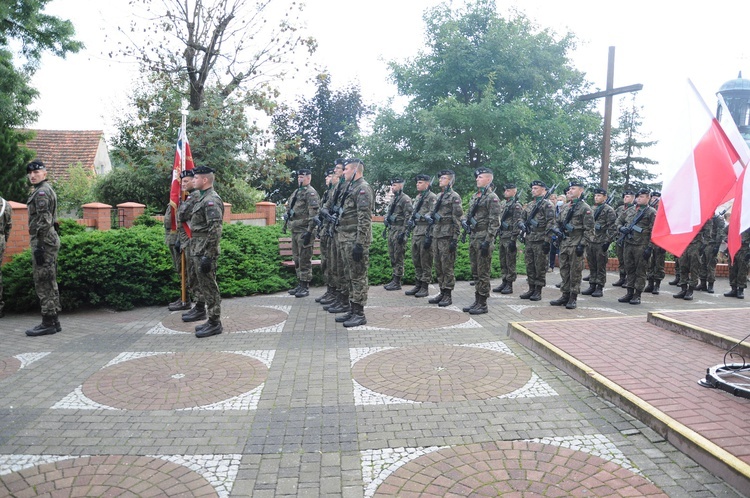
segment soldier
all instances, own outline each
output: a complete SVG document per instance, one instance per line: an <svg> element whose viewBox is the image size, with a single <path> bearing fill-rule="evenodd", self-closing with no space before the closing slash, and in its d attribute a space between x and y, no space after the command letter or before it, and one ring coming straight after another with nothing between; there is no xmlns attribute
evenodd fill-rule
<svg viewBox="0 0 750 498"><path fill-rule="evenodd" d="M0 197L0 263L1 265L4 255L5 248L12 228L12 208L6 200ZM0 319L4 316L3 285L2 280L2 271L0 271Z"/></svg>
<svg viewBox="0 0 750 498"><path fill-rule="evenodd" d="M199 290L197 286L198 277L197 273L198 269L195 265L193 260L190 256L189 246L192 235L189 224L192 216L192 209L194 204L200 197L200 192L195 188L194 175L194 170L190 169L181 173L183 190L188 191L188 196L180 204L176 212L177 235L176 247L180 253L181 259L184 254L186 286L188 295L193 297L197 302L205 303L199 295ZM186 304L190 305L190 299L188 298ZM170 312L177 310L170 308ZM175 308L182 309L181 305Z"/></svg>
<svg viewBox="0 0 750 498"><path fill-rule="evenodd" d="M518 296L522 299L537 301L541 300L542 289L546 284L546 271L548 264L548 257L551 247L552 229L555 223L555 211L553 205L548 199L546 184L540 180L534 180L530 185L532 196L532 200L528 202L524 208L524 216L521 228L521 232L525 235L525 259L527 271L528 291Z"/></svg>
<svg viewBox="0 0 750 498"><path fill-rule="evenodd" d="M626 273L623 253L624 245L618 244L615 246L616 252L616 256L618 260L618 265L619 279L611 285L621 287L626 283ZM635 191L627 189L623 191L622 197L623 203L615 209L617 220L619 220L621 215L628 209L633 206L635 199Z"/></svg>
<svg viewBox="0 0 750 498"><path fill-rule="evenodd" d="M476 275L475 288L475 299L473 304L463 308L463 311L472 314L484 314L488 312L487 299L489 297L492 259L492 255L494 251L494 240L500 226L500 218L502 210L499 199L492 189L493 172L487 168L478 168L475 173L478 191L471 199L468 216L461 223L465 231L470 233L469 256L472 270L472 274Z"/></svg>
<svg viewBox="0 0 750 498"><path fill-rule="evenodd" d="M222 200L213 188L214 178L214 170L204 165L194 168L194 186L199 192L191 210L190 225L192 236L189 246L189 254L196 268L198 295L203 302L198 302L192 310L181 317L184 322L192 322L208 318L206 323L196 326L196 337L201 338L223 333L221 321L221 297L216 278L216 265L220 250L220 241L222 232L224 207Z"/></svg>
<svg viewBox="0 0 750 498"><path fill-rule="evenodd" d="M711 225L711 240L706 243L704 250L701 255L701 266L699 275L700 279L700 284L696 290L702 290L712 294L714 293L714 287L716 271L716 266L721 245L724 240L725 226L723 212L714 215L711 219L706 222Z"/></svg>
<svg viewBox="0 0 750 498"><path fill-rule="evenodd" d="M332 193L319 211L323 224L321 232L327 240L327 257L326 270L331 291L327 296L321 296L320 303L325 311L329 311L331 307L341 306L343 302L342 297L342 291L345 285L343 274L343 264L339 255L336 234L333 226L335 222L334 214L339 205L339 200L344 193L346 184L343 174L344 160L340 158L335 161L333 176L331 180L332 188ZM345 303L348 307L348 297Z"/></svg>
<svg viewBox="0 0 750 498"><path fill-rule="evenodd" d="M419 174L415 177L418 194L414 201L412 216L407 223L407 230L413 229L411 248L412 259L415 270L415 285L412 289L405 291L405 295L412 295L419 298L427 296L432 276L433 256L431 247L425 247L425 240L428 227L427 217L433 210L438 197L430 189L432 180L430 176L425 174Z"/></svg>
<svg viewBox="0 0 750 498"><path fill-rule="evenodd" d="M321 273L323 280L326 285L326 292L322 295L314 300L319 303L324 299L328 298L332 293L334 288L329 269L330 247L331 238L325 229L325 218L323 210L328 204L332 197L336 186L334 182L334 168L328 168L325 173L325 179L326 189L320 201L320 209L315 221L317 225L317 235L320 239L321 258Z"/></svg>
<svg viewBox="0 0 750 498"><path fill-rule="evenodd" d="M413 207L411 199L408 195L403 192L403 187L405 182L404 178L396 177L391 180L391 189L393 196L385 217L384 221L387 231L383 231L383 235L387 237L389 255L392 268L392 280L384 286L385 290L400 290L404 269L405 244L400 241L406 230L406 221L411 218Z"/></svg>
<svg viewBox="0 0 750 498"><path fill-rule="evenodd" d="M298 282L298 286L288 292L298 298L309 296L309 284L312 279L312 256L314 239L313 235L316 225L315 219L319 209L319 196L315 189L310 185L311 179L311 169L304 168L297 171L298 187L287 202L287 212L284 219L289 224L292 234L292 250Z"/></svg>
<svg viewBox="0 0 750 498"><path fill-rule="evenodd" d="M644 292L649 292L657 296L660 291L660 284L666 275L665 270L665 262L666 250L660 247L656 246L653 251L647 267L647 277L648 285L644 288ZM661 194L658 190L651 193L650 205L657 211L660 200Z"/></svg>
<svg viewBox="0 0 750 498"><path fill-rule="evenodd" d="M62 331L58 316L61 309L57 279L57 259L60 246L60 240L56 230L57 222L57 197L54 191L47 181L47 171L45 165L38 159L27 164L27 171L33 190L27 202L30 243L32 250L32 259L33 275L36 292L41 304L42 323L24 333L28 336L38 336L52 334Z"/></svg>
<svg viewBox="0 0 750 498"><path fill-rule="evenodd" d="M688 245L679 259L680 265L680 283L681 291L673 295L673 298L688 300L693 300L693 292L698 286L701 263L700 259L707 243L711 241L712 237L712 223L706 222Z"/></svg>
<svg viewBox="0 0 750 498"><path fill-rule="evenodd" d="M741 245L738 251L730 261L729 272L730 291L723 294L726 297L735 297L739 299L744 299L744 290L747 286L747 278L750 260L750 228L741 233Z"/></svg>
<svg viewBox="0 0 750 498"><path fill-rule="evenodd" d="M346 162L344 172L345 178L350 183L349 188L350 194L346 196L342 205L343 209L339 223L339 234L341 254L346 261L347 279L349 286L347 293L350 298L350 311L341 317L337 317L336 321L347 327L353 327L367 324L364 309L367 303L368 291L369 250L372 240L372 214L374 203L374 192L364 178L364 165L361 159L351 159Z"/></svg>
<svg viewBox="0 0 750 498"><path fill-rule="evenodd" d="M517 257L517 238L520 232L519 223L523 218L523 206L518 202L516 185L508 182L504 187L504 196L505 200L501 207L502 211L498 233L497 231L502 283L491 290L504 294L513 294L513 283L517 277L516 267Z"/></svg>
<svg viewBox="0 0 750 498"><path fill-rule="evenodd" d="M615 210L609 205L607 191L602 188L594 188L594 200L595 208L593 216L594 220L594 238L587 250L587 259L590 271L589 287L580 294L596 297L603 297L603 287L606 282L606 269L610 244L615 239L617 231Z"/></svg>
<svg viewBox="0 0 750 498"><path fill-rule="evenodd" d="M345 253L347 249L345 242L338 229L339 224L343 210L344 203L353 192L352 182L346 178L345 171L345 164L341 164L342 174L339 181L340 194L331 207L331 216L329 228L335 248L334 254L336 287L338 292L333 303L326 305L322 308L330 313L347 313L351 312L350 300L350 287L348 261L347 255Z"/></svg>
<svg viewBox="0 0 750 498"><path fill-rule="evenodd" d="M583 198L584 186L582 182L575 180L570 182L566 195L568 203L564 205L557 222L558 228L556 234L561 242L559 247L560 267L560 274L562 278L561 297L549 303L554 306L564 305L568 309L577 309L577 297L580 292L585 251L594 239L594 220L592 210ZM593 272L590 278L595 278Z"/></svg>
<svg viewBox="0 0 750 498"><path fill-rule="evenodd" d="M428 215L427 220L429 227L424 241L424 245L432 248L437 280L440 290L439 294L428 300L429 303L445 307L452 304L452 291L455 286L455 277L454 270L457 246L461 228L461 219L463 215L462 202L460 196L452 188L455 181L455 174L451 169L438 172L439 182L442 192L438 197L432 212Z"/></svg>
<svg viewBox="0 0 750 498"><path fill-rule="evenodd" d="M178 213L180 208L185 202L184 200L177 209L174 216L175 227L172 227L172 206L170 202L164 217L165 234L165 238L171 254L174 266L179 278L182 279L182 250L187 246L189 239L182 223L179 218ZM193 192L193 169L184 171L180 173L181 183L181 190L184 192ZM192 306L189 296L186 296L186 301L182 301L182 295L177 300L168 304L168 311L174 311L189 310ZM192 292L190 271L187 268L187 259L185 271L186 284L187 290Z"/></svg>
<svg viewBox="0 0 750 498"><path fill-rule="evenodd" d="M617 300L618 302L636 305L641 304L641 294L645 286L646 276L646 266L653 250L650 240L656 213L654 209L648 205L649 201L649 189L640 189L636 198L636 204L625 211L619 217L617 223L620 236L617 244L623 244L623 256L625 265L627 294Z"/></svg>

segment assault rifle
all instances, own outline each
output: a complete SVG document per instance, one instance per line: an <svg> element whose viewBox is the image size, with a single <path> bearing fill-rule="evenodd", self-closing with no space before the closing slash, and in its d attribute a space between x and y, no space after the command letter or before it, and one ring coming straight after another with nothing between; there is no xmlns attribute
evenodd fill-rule
<svg viewBox="0 0 750 498"><path fill-rule="evenodd" d="M428 225L424 241L424 248L428 250L431 246L433 237L432 234L434 230L434 224L441 221L442 217L438 212L441 206L444 197L446 193L445 189L439 197L432 212L424 215L424 219L427 221Z"/></svg>
<svg viewBox="0 0 750 498"><path fill-rule="evenodd" d="M493 189L491 184L485 188L483 194L477 198L466 220L461 221L462 233L460 239L462 244L466 241L466 237L472 233L472 231L476 226L478 222L475 218L476 211L478 208L481 198L487 193L491 193L495 190Z"/></svg>
<svg viewBox="0 0 750 498"><path fill-rule="evenodd" d="M598 206L593 216L595 224L595 230L597 231L601 229L601 225L597 223L596 222L600 216L604 208L604 206L611 205L612 200L614 199L614 195L610 196L608 196L608 197L604 204Z"/></svg>
<svg viewBox="0 0 750 498"><path fill-rule="evenodd" d="M535 217L543 203L545 202L558 186L560 184L555 184L549 189L548 189L546 194L540 199L536 203L528 217L530 227L535 229L538 225L538 222ZM520 233L519 238L523 244L525 243L525 239L528 232L528 226L522 221L518 221L518 228L520 229Z"/></svg>
<svg viewBox="0 0 750 498"><path fill-rule="evenodd" d="M622 247L627 237L632 237L632 233L635 232L639 233L644 230L636 225L645 214L647 210L644 208L635 216L633 220L628 227L621 227L619 231L620 231L621 235L617 241L617 245ZM653 207L654 200L646 205L649 207Z"/></svg>
<svg viewBox="0 0 750 498"><path fill-rule="evenodd" d="M586 192L585 188L578 199L578 204L572 205L570 209L567 213L565 220L561 223L558 222L560 226L560 229L554 228L551 230L558 238L559 242L565 239L569 232L572 232L574 228L571 221L576 209L580 203L585 198Z"/></svg>
<svg viewBox="0 0 750 498"><path fill-rule="evenodd" d="M285 234L287 233L287 228L289 221L294 215L294 206L297 201L297 195L299 190L296 190L294 196L291 202L288 211L283 215L284 223L282 230L282 233Z"/></svg>
<svg viewBox="0 0 750 498"><path fill-rule="evenodd" d="M430 191L429 190L433 183L434 177L430 177L430 182L428 187L425 191L420 194L421 196L419 200L413 210L412 215L409 219L406 224L406 229L399 238L399 243L404 244L411 234L418 220L423 217L419 212L423 204L425 199Z"/></svg>
<svg viewBox="0 0 750 498"><path fill-rule="evenodd" d="M329 221L328 232L327 232L329 237L333 237L340 222L340 218L343 213L344 209L344 204L352 189L353 180L348 184L346 189L340 199L338 203L332 206L333 210L333 214L329 214L328 221Z"/></svg>
<svg viewBox="0 0 750 498"><path fill-rule="evenodd" d="M384 228L381 234L382 238L387 238L387 233L390 227L391 223L390 219L392 216L400 195L402 191L400 191L395 194L391 203L384 219Z"/></svg>
<svg viewBox="0 0 750 498"><path fill-rule="evenodd" d="M496 241L504 231L510 229L511 227L507 220L508 217L512 214L515 207L518 201L520 193L517 191L516 195L511 198L506 205L504 212L500 220L500 224L495 236Z"/></svg>

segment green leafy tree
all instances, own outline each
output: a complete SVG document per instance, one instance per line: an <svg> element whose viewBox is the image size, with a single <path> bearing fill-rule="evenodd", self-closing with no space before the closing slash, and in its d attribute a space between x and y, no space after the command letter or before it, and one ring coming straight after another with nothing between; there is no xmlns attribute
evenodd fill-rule
<svg viewBox="0 0 750 498"><path fill-rule="evenodd" d="M0 195L7 200L25 203L28 197L29 184L26 178L26 164L33 159L34 153L21 145L31 138L32 132L23 132L13 128L0 126L0 169L3 173L3 180L0 184Z"/></svg>
<svg viewBox="0 0 750 498"><path fill-rule="evenodd" d="M393 174L433 173L442 168L452 168L458 172L458 189L473 189L473 170L481 165L493 169L499 182L511 180L522 182L538 177L550 181L564 178L573 172L592 176L597 152L600 117L594 112L591 103L579 102L574 98L588 87L582 74L573 68L567 55L576 44L572 33L558 38L548 29L540 29L521 13L507 19L498 16L494 0L478 0L455 10L447 2L425 12L426 48L415 57L403 63L391 62L391 76L400 94L411 99L404 112L382 109L365 144L369 162L378 166L377 179L385 179Z"/></svg>
<svg viewBox="0 0 750 498"><path fill-rule="evenodd" d="M646 150L659 142L647 140L648 136L641 132L642 122L641 114L642 106L637 106L633 95L630 104L622 105L617 128L613 129L612 134L613 142L611 147L613 159L611 160L609 174L609 184L611 190L621 190L627 187L635 189L644 188L653 188L657 185L652 181L658 178L656 174L651 172L648 167L658 163L642 154Z"/></svg>
<svg viewBox="0 0 750 498"><path fill-rule="evenodd" d="M68 168L68 178L56 180L53 182L55 190L58 196L58 209L61 216L71 216L80 217L83 212L82 206L87 203L95 201L92 190L95 180L95 173L89 169L84 168L81 163Z"/></svg>

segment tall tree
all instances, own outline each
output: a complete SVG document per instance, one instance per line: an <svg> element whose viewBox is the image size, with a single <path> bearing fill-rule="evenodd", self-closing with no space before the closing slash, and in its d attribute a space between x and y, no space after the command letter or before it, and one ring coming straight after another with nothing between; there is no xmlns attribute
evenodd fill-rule
<svg viewBox="0 0 750 498"><path fill-rule="evenodd" d="M612 146L613 158L610 167L610 183L613 190L628 188L638 189L643 187L654 188L656 184L652 181L657 178L656 174L649 171L648 166L655 165L656 161L642 155L645 150L657 144L657 141L647 141L648 136L641 132L642 123L641 112L643 106L636 105L636 99L633 95L630 102L622 105L617 127L612 132L613 142Z"/></svg>
<svg viewBox="0 0 750 498"><path fill-rule="evenodd" d="M454 168L459 174L459 187L469 189L473 183L472 171L479 166L492 167L499 182L512 180L524 182L537 176L550 181L568 176L573 171L592 176L598 147L597 138L601 118L594 113L592 103L578 102L574 97L586 90L587 85L582 74L571 66L568 54L576 42L572 34L558 38L548 29L540 29L521 13L507 19L499 17L494 0L476 0L455 11L448 2L427 11L424 16L426 27L426 48L415 57L403 63L391 62L391 76L401 94L411 99L402 113L387 109L380 111L366 145L369 161L381 166L377 177L385 179L393 173L433 172L443 168Z"/></svg>

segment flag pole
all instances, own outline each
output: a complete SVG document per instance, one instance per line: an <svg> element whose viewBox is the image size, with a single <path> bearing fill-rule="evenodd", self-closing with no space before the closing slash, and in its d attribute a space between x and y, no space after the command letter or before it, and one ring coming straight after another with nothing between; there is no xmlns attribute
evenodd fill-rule
<svg viewBox="0 0 750 498"><path fill-rule="evenodd" d="M186 122L188 113L187 102L184 98L182 101L181 117L180 140L181 155L180 162L180 169L181 173L185 171L186 157ZM186 269L186 258L185 251L181 251L181 299L183 303L188 302L187 289L186 280L187 282ZM182 188L180 197L181 203L185 201L187 193Z"/></svg>

